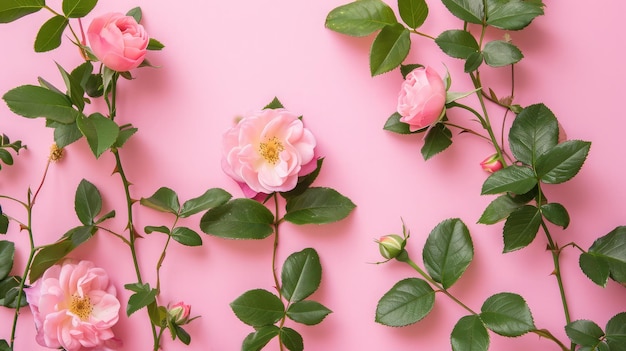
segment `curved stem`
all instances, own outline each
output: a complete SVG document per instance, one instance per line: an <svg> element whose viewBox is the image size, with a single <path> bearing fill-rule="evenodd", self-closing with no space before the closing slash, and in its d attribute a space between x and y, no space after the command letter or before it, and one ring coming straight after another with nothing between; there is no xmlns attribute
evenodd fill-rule
<svg viewBox="0 0 626 351"><path fill-rule="evenodd" d="M102 230L109 233L123 241L126 244L130 246L130 241L121 235L107 228L97 226L97 229Z"/></svg>
<svg viewBox="0 0 626 351"><path fill-rule="evenodd" d="M413 33L432 40L435 40L436 38L430 35L426 34L422 32L417 31L417 29L413 29Z"/></svg>
<svg viewBox="0 0 626 351"><path fill-rule="evenodd" d="M8 196L4 195L0 195L0 198L2 198L10 200L16 202L20 204L26 208L28 208L28 205L25 203L15 198Z"/></svg>
<svg viewBox="0 0 626 351"><path fill-rule="evenodd" d="M460 129L463 131L461 132L466 132L486 140L489 141L491 140L487 137L483 135L482 135L475 131L471 129L455 124L448 121L445 121L441 123L445 124L444 125Z"/></svg>
<svg viewBox="0 0 626 351"><path fill-rule="evenodd" d="M574 349L570 349L566 346L558 339L548 331L547 330L543 330L535 329L537 330L532 330L531 332L538 335L538 336L543 337L550 340L554 342L564 351L571 351Z"/></svg>
<svg viewBox="0 0 626 351"><path fill-rule="evenodd" d="M157 279L156 286L157 294L160 294L160 271L161 267L166 255L166 251L168 247L172 237L171 235L168 235L168 237L165 244L159 259L157 263L156 270L156 281ZM177 217L174 223L170 229L170 234L176 226L177 223L179 218Z"/></svg>

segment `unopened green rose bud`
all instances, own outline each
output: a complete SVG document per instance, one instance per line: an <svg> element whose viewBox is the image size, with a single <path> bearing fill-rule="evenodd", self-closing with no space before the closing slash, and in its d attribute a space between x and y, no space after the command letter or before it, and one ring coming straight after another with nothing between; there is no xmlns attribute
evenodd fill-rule
<svg viewBox="0 0 626 351"><path fill-rule="evenodd" d="M406 239L396 234L392 234L381 237L378 241L379 247L380 252L383 257L387 259L391 259L395 258L403 252L406 244Z"/></svg>
<svg viewBox="0 0 626 351"><path fill-rule="evenodd" d="M170 307L167 311L169 317L171 321L177 325L183 325L189 322L191 306L187 305L182 302L178 302Z"/></svg>

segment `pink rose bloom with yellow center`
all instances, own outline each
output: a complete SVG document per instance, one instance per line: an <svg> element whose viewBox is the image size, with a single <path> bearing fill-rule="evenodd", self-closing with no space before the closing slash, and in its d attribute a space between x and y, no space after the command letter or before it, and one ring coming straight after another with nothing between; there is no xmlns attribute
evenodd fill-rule
<svg viewBox="0 0 626 351"><path fill-rule="evenodd" d="M36 340L40 345L51 348L62 348L68 351L107 351L114 350L121 346L121 342L115 338L111 328L117 323L119 316L120 303L116 296L116 288L110 284L108 276L102 268L95 267L91 261L78 261L67 260L62 263L51 267L45 272L41 278L24 291L34 317L37 333Z"/></svg>
<svg viewBox="0 0 626 351"><path fill-rule="evenodd" d="M421 67L415 69L408 74L402 85L398 98L397 111L401 116L400 121L408 124L410 131L416 131L432 125L437 122L443 117L446 98L446 89L442 78L431 67Z"/></svg>
<svg viewBox="0 0 626 351"><path fill-rule="evenodd" d="M313 171L316 165L314 151L316 141L312 133L304 127L303 122L294 114L284 109L266 109L249 114L241 119L237 125L227 131L223 137L223 152L222 167L224 172L240 184L245 196L253 197L260 193L270 194L274 192L285 192L295 188L299 176L305 175Z"/></svg>
<svg viewBox="0 0 626 351"><path fill-rule="evenodd" d="M142 63L145 57L147 48L149 42L149 38L142 25L138 24L132 16L126 16L121 13L108 13L94 19L89 26L87 33L91 49L96 57L106 66L115 71L121 72L128 71L137 67Z"/></svg>

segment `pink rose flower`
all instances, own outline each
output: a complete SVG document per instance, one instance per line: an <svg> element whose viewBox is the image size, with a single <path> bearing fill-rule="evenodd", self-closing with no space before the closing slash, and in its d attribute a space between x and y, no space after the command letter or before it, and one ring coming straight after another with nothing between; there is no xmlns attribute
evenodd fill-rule
<svg viewBox="0 0 626 351"><path fill-rule="evenodd" d="M121 342L115 338L111 328L118 322L120 303L116 296L116 288L110 284L108 276L102 268L95 267L93 263L89 261L75 262L71 260L67 260L62 263L50 267L41 278L24 291L33 314L37 331L36 341L43 346L51 348L63 348L68 351L108 351L116 349L121 346Z"/></svg>
<svg viewBox="0 0 626 351"><path fill-rule="evenodd" d="M502 168L502 164L500 160L499 161L496 154L490 156L483 160L480 164L483 170L489 173L493 173L501 169Z"/></svg>
<svg viewBox="0 0 626 351"><path fill-rule="evenodd" d="M266 109L251 114L241 119L237 125L227 131L223 137L223 150L222 167L225 173L239 183L245 195L251 198L260 193L267 194L292 190L296 185L299 176L308 174L315 169L316 162L314 152L316 141L312 133L305 128L298 116L284 109Z"/></svg>
<svg viewBox="0 0 626 351"><path fill-rule="evenodd" d="M181 301L176 303L170 307L167 311L169 317L171 321L177 325L182 325L186 324L189 320L190 316L191 306L185 304Z"/></svg>
<svg viewBox="0 0 626 351"><path fill-rule="evenodd" d="M142 25L138 24L134 18L130 16L126 16L120 13L109 13L93 19L89 27L87 33L91 49L96 57L106 66L115 71L121 72L128 71L137 67L142 63L146 54L146 49L149 42L149 38Z"/></svg>
<svg viewBox="0 0 626 351"><path fill-rule="evenodd" d="M446 91L444 83L442 79L434 70L429 67L420 67L410 72L401 86L401 90L398 98L397 111L401 116L400 121L409 124L410 131L416 131L427 127L434 124L443 117L446 98Z"/></svg>

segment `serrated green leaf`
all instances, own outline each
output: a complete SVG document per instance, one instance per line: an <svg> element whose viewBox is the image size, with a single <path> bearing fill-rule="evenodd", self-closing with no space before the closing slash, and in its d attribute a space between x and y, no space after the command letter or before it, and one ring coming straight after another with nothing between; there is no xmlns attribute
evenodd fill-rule
<svg viewBox="0 0 626 351"><path fill-rule="evenodd" d="M12 165L14 162L12 155L6 150L4 149L0 149L0 160L6 164L7 165Z"/></svg>
<svg viewBox="0 0 626 351"><path fill-rule="evenodd" d="M431 158L437 154L447 149L452 143L452 132L442 123L437 123L429 129L424 140L424 144L421 149L421 153L424 159L427 160Z"/></svg>
<svg viewBox="0 0 626 351"><path fill-rule="evenodd" d="M288 200L286 206L286 212L284 219L289 222L300 225L307 224L323 224L335 222L346 218L355 207L352 201L331 188L313 187L308 189L301 194Z"/></svg>
<svg viewBox="0 0 626 351"><path fill-rule="evenodd" d="M542 1L537 2L517 0L487 0L487 24L497 28L508 30L519 30L524 28L527 26L537 17L544 14Z"/></svg>
<svg viewBox="0 0 626 351"><path fill-rule="evenodd" d="M244 340L242 346L242 351L258 351L262 349L270 340L279 335L280 329L276 326L270 325L259 328L254 332L249 334Z"/></svg>
<svg viewBox="0 0 626 351"><path fill-rule="evenodd" d="M439 224L432 230L427 239L423 251L423 259L425 267L431 277L436 281L442 284L446 290L455 283L465 271L473 259L473 245L468 228L460 219L447 219Z"/></svg>
<svg viewBox="0 0 626 351"><path fill-rule="evenodd" d="M87 225L92 225L96 216L100 213L102 206L102 199L99 191L93 184L83 178L77 188L75 195L75 202L74 200L75 210L77 215L82 224Z"/></svg>
<svg viewBox="0 0 626 351"><path fill-rule="evenodd" d="M7 233L9 224L9 220L7 216L3 214L0 214L0 234L5 234Z"/></svg>
<svg viewBox="0 0 626 351"><path fill-rule="evenodd" d="M320 323L328 314L332 313L332 311L316 301L305 300L290 304L287 311L287 316L295 322L307 325L315 325Z"/></svg>
<svg viewBox="0 0 626 351"><path fill-rule="evenodd" d="M84 96L84 90L81 84L80 80L75 79L75 77L69 73L61 66L57 62L57 67L63 79L67 89L67 94L72 102L78 109L79 111L83 110L85 105Z"/></svg>
<svg viewBox="0 0 626 351"><path fill-rule="evenodd" d="M563 230L567 228L570 222L570 218L568 213L564 206L558 203L549 203L541 206L541 211L543 215L547 220L556 225L563 227Z"/></svg>
<svg viewBox="0 0 626 351"><path fill-rule="evenodd" d="M115 122L99 113L94 113L88 117L80 116L77 120L77 125L82 134L84 135L94 155L98 158L115 143L119 134L119 127Z"/></svg>
<svg viewBox="0 0 626 351"><path fill-rule="evenodd" d="M290 351L302 351L304 348L302 336L299 333L292 329L287 327L282 327L280 330L279 336L283 345Z"/></svg>
<svg viewBox="0 0 626 351"><path fill-rule="evenodd" d="M424 318L432 309L434 305L435 293L428 283L423 280L416 278L407 278L394 285L378 302L375 321L381 324L394 327L400 327L415 323Z"/></svg>
<svg viewBox="0 0 626 351"><path fill-rule="evenodd" d="M388 118L383 128L385 130L396 133L401 134L411 134L409 124L399 121L402 117L399 113L395 112Z"/></svg>
<svg viewBox="0 0 626 351"><path fill-rule="evenodd" d="M69 239L66 239L47 246L38 251L34 258L30 269L29 280L32 284L41 277L46 270L68 255L75 247Z"/></svg>
<svg viewBox="0 0 626 351"><path fill-rule="evenodd" d="M584 274L591 280L598 285L605 288L610 274L610 270L608 262L602 257L589 253L583 253L579 258L579 265Z"/></svg>
<svg viewBox="0 0 626 351"><path fill-rule="evenodd" d="M172 230L171 235L174 240L184 245L189 246L202 246L202 240L200 236L194 231L189 228L185 227L177 227Z"/></svg>
<svg viewBox="0 0 626 351"><path fill-rule="evenodd" d="M526 107L515 119L510 129L509 136L509 142L511 150L516 159L527 165L535 166L536 160L542 155L556 146L558 142L558 123L553 113L543 104L537 104Z"/></svg>
<svg viewBox="0 0 626 351"><path fill-rule="evenodd" d="M43 87L31 85L24 85L15 88L6 93L3 97L9 108L15 113L24 117L31 118L43 117L58 122L66 124L74 122L79 114L79 112L73 108L71 103L68 97Z"/></svg>
<svg viewBox="0 0 626 351"><path fill-rule="evenodd" d="M324 158L318 158L316 162L316 167L314 171L304 176L299 177L297 184L295 188L289 191L280 193L281 196L286 199L290 199L301 194L309 188L313 183L319 174L323 165Z"/></svg>
<svg viewBox="0 0 626 351"><path fill-rule="evenodd" d="M524 204L517 201L509 195L505 194L498 197L490 203L483 213L477 223L486 224L494 224L500 221L505 219L514 211L522 206Z"/></svg>
<svg viewBox="0 0 626 351"><path fill-rule="evenodd" d="M132 127L130 128L124 129L120 130L120 131L116 140L114 144L113 143L113 147L120 148L139 130L136 128Z"/></svg>
<svg viewBox="0 0 626 351"><path fill-rule="evenodd" d="M567 181L574 177L581 169L588 155L591 143L577 140L570 140L557 144L555 147L538 157L535 168L537 174L541 181L548 184L559 184Z"/></svg>
<svg viewBox="0 0 626 351"><path fill-rule="evenodd" d="M58 148L63 148L69 145L78 140L83 136L76 123L65 124L56 122L52 122L48 125L54 128L54 139L56 144Z"/></svg>
<svg viewBox="0 0 626 351"><path fill-rule="evenodd" d="M180 217L188 217L192 215L209 209L215 207L220 206L226 203L232 196L231 194L220 188L213 188L208 190L200 196L189 200L184 203L181 210Z"/></svg>
<svg viewBox="0 0 626 351"><path fill-rule="evenodd" d="M603 331L595 322L588 320L577 320L572 322L565 326L565 330L568 337L573 343L583 346L594 346L598 344L600 340L604 335Z"/></svg>
<svg viewBox="0 0 626 351"><path fill-rule="evenodd" d="M63 12L67 17L72 18L78 18L83 17L90 13L93 9L97 3L97 0L63 0L62 6Z"/></svg>
<svg viewBox="0 0 626 351"><path fill-rule="evenodd" d="M244 323L257 328L267 326L275 323L283 317L285 313L285 307L279 297L266 290L260 289L254 289L246 292L229 304L236 316Z"/></svg>
<svg viewBox="0 0 626 351"><path fill-rule="evenodd" d="M479 46L476 40L472 34L463 30L447 30L440 34L435 40L435 41L442 51L453 58L468 59L471 55L479 52Z"/></svg>
<svg viewBox="0 0 626 351"><path fill-rule="evenodd" d="M523 194L534 188L537 183L535 175L531 169L526 167L513 165L500 170L490 175L485 181L482 187L481 193L482 195L491 194L496 194L510 192L517 194Z"/></svg>
<svg viewBox="0 0 626 351"><path fill-rule="evenodd" d="M398 0L398 7L400 16L406 25L407 24L410 28L415 29L421 26L425 21L428 15L429 10L427 4L425 0Z"/></svg>
<svg viewBox="0 0 626 351"><path fill-rule="evenodd" d="M0 243L0 280L5 279L9 274L13 266L15 249L15 246L13 242L2 240Z"/></svg>
<svg viewBox="0 0 626 351"><path fill-rule="evenodd" d="M140 309L148 306L156 301L156 296L159 292L155 289L151 288L148 283L142 285L136 284L128 284L124 287L136 293L130 296L126 310L127 316L129 316ZM129 288L130 285L134 289ZM141 289L137 289L140 285Z"/></svg>
<svg viewBox="0 0 626 351"><path fill-rule="evenodd" d="M500 40L496 40L487 43L483 48L482 53L486 64L492 67L500 67L510 65L519 62L523 57L522 52L514 45L508 42Z"/></svg>
<svg viewBox="0 0 626 351"><path fill-rule="evenodd" d="M504 243L504 253L511 252L528 246L535 238L541 224L541 212L535 207L530 205L526 205L511 213L505 223L503 231Z"/></svg>
<svg viewBox="0 0 626 351"><path fill-rule="evenodd" d="M27 15L37 12L42 9L45 5L45 0L2 0L0 3L0 23L9 23Z"/></svg>
<svg viewBox="0 0 626 351"><path fill-rule="evenodd" d="M616 228L606 235L595 240L589 250L589 253L606 261L609 266L610 274L611 278L622 284L626 284L626 226L621 226Z"/></svg>
<svg viewBox="0 0 626 351"><path fill-rule="evenodd" d="M606 340L609 347L611 351L626 351L626 312L623 312L616 315L609 320L607 324L605 329L606 335Z"/></svg>
<svg viewBox="0 0 626 351"><path fill-rule="evenodd" d="M330 12L326 18L325 25L327 28L336 32L357 37L370 35L376 31L381 29L385 26L397 23L397 20L393 11L387 4L380 0L358 0L351 3L337 7Z"/></svg>
<svg viewBox="0 0 626 351"><path fill-rule="evenodd" d="M133 17L136 21L138 23L140 23L142 19L142 11L140 7L137 7L133 8L126 13L127 16L129 16Z"/></svg>
<svg viewBox="0 0 626 351"><path fill-rule="evenodd" d="M482 63L484 58L483 54L479 52L475 53L473 53L469 55L465 63L464 67L464 71L465 73L469 73L474 71L478 69Z"/></svg>
<svg viewBox="0 0 626 351"><path fill-rule="evenodd" d="M19 303L19 307L25 307L28 303L26 297L23 291L20 292L21 277L15 276L9 276L2 279L0 279L0 306L11 308L17 308L18 302L18 296L20 301Z"/></svg>
<svg viewBox="0 0 626 351"><path fill-rule="evenodd" d="M177 215L180 209L179 198L175 191L169 188L165 187L160 187L154 194L147 198L141 198L140 201L141 205L148 207L161 212L171 213Z"/></svg>
<svg viewBox="0 0 626 351"><path fill-rule="evenodd" d="M536 328L535 327L531 312L528 306L522 297L516 294L510 293L499 293L488 298L484 303L481 309L480 317L487 328L498 334L503 336L514 337L523 335Z"/></svg>
<svg viewBox="0 0 626 351"><path fill-rule="evenodd" d="M98 228L90 225L86 225L84 226L76 227L71 229L63 235L67 238L72 242L73 247L77 247L91 238Z"/></svg>
<svg viewBox="0 0 626 351"><path fill-rule="evenodd" d="M442 0L443 3L453 15L467 22L478 24L481 24L484 16L484 9L483 0Z"/></svg>
<svg viewBox="0 0 626 351"><path fill-rule="evenodd" d="M201 230L205 233L223 238L236 239L261 239L265 238L273 233L273 226L274 216L266 207L253 200L240 198L232 200L223 205L211 209L204 214L201 219L200 226Z"/></svg>
<svg viewBox="0 0 626 351"><path fill-rule="evenodd" d="M400 24L384 26L372 44L370 52L370 72L372 76L383 74L401 65L409 52L411 43L409 30Z"/></svg>
<svg viewBox="0 0 626 351"><path fill-rule="evenodd" d="M58 48L61 43L63 33L69 22L68 19L60 15L58 15L51 18L43 24L37 34L34 46L34 50L37 52L46 52Z"/></svg>
<svg viewBox="0 0 626 351"><path fill-rule="evenodd" d="M311 248L307 248L302 251L291 254L284 263L281 275L282 287L283 296L291 303L297 302L306 298L315 292L318 288L321 282L322 270L319 257L316 251Z"/></svg>
<svg viewBox="0 0 626 351"><path fill-rule="evenodd" d="M478 315L469 315L461 318L454 327L451 334L451 345L453 351L487 351L490 343L488 331L483 324Z"/></svg>

